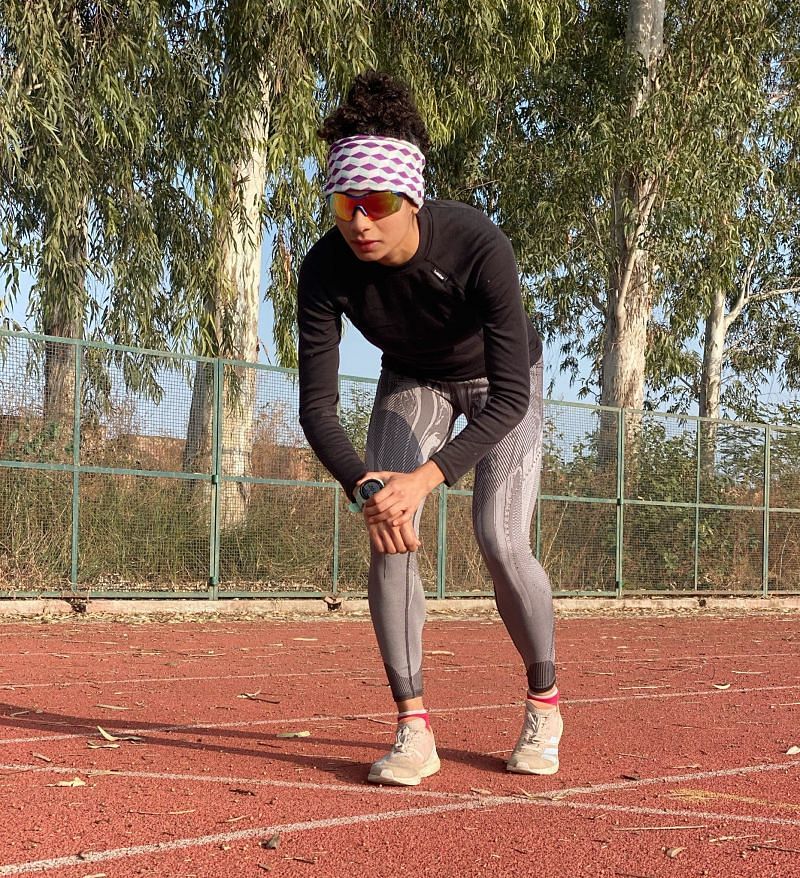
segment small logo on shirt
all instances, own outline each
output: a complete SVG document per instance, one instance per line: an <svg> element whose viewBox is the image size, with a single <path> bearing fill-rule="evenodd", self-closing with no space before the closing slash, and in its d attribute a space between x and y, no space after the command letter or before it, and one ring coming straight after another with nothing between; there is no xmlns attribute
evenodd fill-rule
<svg viewBox="0 0 800 878"><path fill-rule="evenodd" d="M447 281L447 275L438 268L433 266L432 272L437 279L443 282Z"/></svg>

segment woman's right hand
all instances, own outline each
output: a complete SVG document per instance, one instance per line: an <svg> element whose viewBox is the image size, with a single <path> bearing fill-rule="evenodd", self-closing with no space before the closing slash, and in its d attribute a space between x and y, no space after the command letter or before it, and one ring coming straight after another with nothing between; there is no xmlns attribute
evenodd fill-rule
<svg viewBox="0 0 800 878"><path fill-rule="evenodd" d="M416 551L421 545L411 522L405 522L398 526L392 526L390 522L381 522L371 523L365 515L365 521L368 531L371 544L377 552L385 554L394 554L412 552Z"/></svg>

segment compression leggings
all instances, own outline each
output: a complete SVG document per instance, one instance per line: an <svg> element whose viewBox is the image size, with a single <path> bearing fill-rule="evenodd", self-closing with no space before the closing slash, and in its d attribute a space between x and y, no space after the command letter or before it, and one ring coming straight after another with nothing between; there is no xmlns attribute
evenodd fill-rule
<svg viewBox="0 0 800 878"><path fill-rule="evenodd" d="M531 401L524 419L476 465L472 513L474 533L494 586L495 599L501 617L524 663L530 691L543 692L555 684L553 606L549 578L530 550L530 526L539 487L542 452L543 371L541 361L531 368ZM368 433L366 461L369 470L411 471L429 459L450 438L456 418L462 414L469 420L485 406L489 385L486 378L455 382L422 382L383 371L380 378ZM422 634L425 617L425 598L415 553L388 555L372 550L368 586L370 613L392 693L396 702L416 697L423 693ZM413 522L418 531L422 510L421 506Z"/></svg>

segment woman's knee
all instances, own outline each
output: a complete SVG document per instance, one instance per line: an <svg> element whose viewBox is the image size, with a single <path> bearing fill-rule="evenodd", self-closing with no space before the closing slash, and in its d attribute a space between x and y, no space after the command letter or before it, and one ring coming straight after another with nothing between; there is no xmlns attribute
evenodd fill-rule
<svg viewBox="0 0 800 878"><path fill-rule="evenodd" d="M529 536L525 534L510 535L493 528L476 530L476 539L483 557L490 568L497 566L508 569L518 569L522 566L530 563L533 558Z"/></svg>

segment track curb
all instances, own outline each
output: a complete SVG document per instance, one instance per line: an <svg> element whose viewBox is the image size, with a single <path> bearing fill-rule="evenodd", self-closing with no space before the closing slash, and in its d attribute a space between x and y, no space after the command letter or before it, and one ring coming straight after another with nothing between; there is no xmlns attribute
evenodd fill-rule
<svg viewBox="0 0 800 878"><path fill-rule="evenodd" d="M187 619L206 616L237 618L319 618L338 619L367 617L369 613L366 599L328 598L183 600L179 599L150 600L132 598L128 599L20 598L0 599L0 620L22 619L106 618L179 617ZM767 597L672 597L659 595L627 598L562 597L554 599L556 617L587 616L611 616L738 615L800 612L800 596ZM494 601L489 598L448 598L427 600L427 613L430 618L498 617Z"/></svg>

